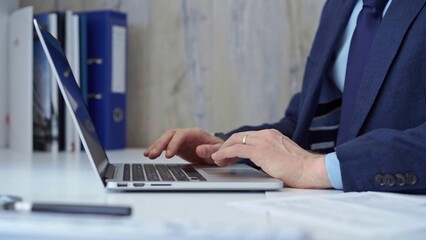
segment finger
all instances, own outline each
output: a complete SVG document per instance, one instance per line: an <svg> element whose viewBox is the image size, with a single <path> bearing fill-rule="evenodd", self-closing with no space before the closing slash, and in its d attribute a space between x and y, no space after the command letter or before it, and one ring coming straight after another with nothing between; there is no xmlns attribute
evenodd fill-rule
<svg viewBox="0 0 426 240"><path fill-rule="evenodd" d="M211 155L217 151L219 150L219 149L222 145L222 143L218 143L216 144L205 144L197 146L196 151L197 156L204 159L211 158Z"/></svg>
<svg viewBox="0 0 426 240"><path fill-rule="evenodd" d="M144 155L152 159L159 157L161 154L166 148L176 132L175 130L170 130L165 133L159 138L150 146L145 150Z"/></svg>
<svg viewBox="0 0 426 240"><path fill-rule="evenodd" d="M191 137L185 130L181 130L183 131L176 131L176 132L171 140L167 142L167 146L165 147L166 151L166 155L164 155L168 158L170 158L176 155L179 149L184 142L185 142L186 138Z"/></svg>
<svg viewBox="0 0 426 240"><path fill-rule="evenodd" d="M255 145L257 136L256 136L255 132L251 131L247 132L242 132L233 134L229 139L225 141L221 147L222 148L226 148L237 144L246 145Z"/></svg>
<svg viewBox="0 0 426 240"><path fill-rule="evenodd" d="M251 156L252 147L247 145L239 144L238 144L223 148L221 147L218 151L213 154L212 153L212 158L216 164L220 166L227 165L227 163L231 160L229 159L242 158L246 158L251 159L252 155Z"/></svg>
<svg viewBox="0 0 426 240"><path fill-rule="evenodd" d="M155 149L157 149L159 144L165 140L163 139L170 138L174 133L174 131L170 130L164 133L158 138L152 144L146 148L145 152L149 155L149 153L153 151Z"/></svg>
<svg viewBox="0 0 426 240"><path fill-rule="evenodd" d="M219 143L217 144L206 144L197 146L196 151L197 156L201 158L205 163L212 165L216 165L216 164L211 157L211 155L219 149L222 144L223 143Z"/></svg>
<svg viewBox="0 0 426 240"><path fill-rule="evenodd" d="M226 158L228 159L224 159L219 162L216 162L212 160L214 164L220 167L226 167L224 166L234 165L238 160L238 158Z"/></svg>

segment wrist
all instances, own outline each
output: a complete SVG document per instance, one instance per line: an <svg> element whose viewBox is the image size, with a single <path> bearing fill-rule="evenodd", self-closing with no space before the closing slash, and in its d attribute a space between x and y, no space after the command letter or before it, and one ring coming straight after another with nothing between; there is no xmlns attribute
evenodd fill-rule
<svg viewBox="0 0 426 240"><path fill-rule="evenodd" d="M306 187L309 188L322 188L320 189L328 188L332 188L331 182L330 181L328 177L325 161L325 156L327 155L323 155L315 154L310 160L305 162L304 173L307 179L306 183Z"/></svg>

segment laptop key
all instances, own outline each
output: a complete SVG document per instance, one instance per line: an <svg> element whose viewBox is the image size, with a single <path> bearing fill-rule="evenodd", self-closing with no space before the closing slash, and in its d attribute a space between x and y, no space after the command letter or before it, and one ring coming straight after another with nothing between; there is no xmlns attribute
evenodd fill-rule
<svg viewBox="0 0 426 240"><path fill-rule="evenodd" d="M163 182L164 181L175 181L175 180L167 167L168 166L162 165L155 165L156 168Z"/></svg>
<svg viewBox="0 0 426 240"><path fill-rule="evenodd" d="M147 181L161 181L161 180L153 164L145 164L143 165L145 172Z"/></svg>
<svg viewBox="0 0 426 240"><path fill-rule="evenodd" d="M123 180L126 181L130 181L130 164L126 164L124 165Z"/></svg>
<svg viewBox="0 0 426 240"><path fill-rule="evenodd" d="M188 177L185 174L182 170L181 170L179 165L169 165L166 167L168 167L170 171L176 179L178 181L189 181Z"/></svg>
<svg viewBox="0 0 426 240"><path fill-rule="evenodd" d="M135 181L145 181L145 177L144 176L142 164L133 164L132 167L132 180Z"/></svg>
<svg viewBox="0 0 426 240"><path fill-rule="evenodd" d="M198 179L200 181L206 181L206 179L197 171L191 166L189 165L182 165L181 168L189 177L192 180L196 180Z"/></svg>

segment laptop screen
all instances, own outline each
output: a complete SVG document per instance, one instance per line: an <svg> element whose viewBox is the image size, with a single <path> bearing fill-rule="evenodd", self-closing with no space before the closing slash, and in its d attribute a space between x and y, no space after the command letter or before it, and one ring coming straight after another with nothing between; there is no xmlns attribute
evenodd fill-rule
<svg viewBox="0 0 426 240"><path fill-rule="evenodd" d="M81 91L76 82L65 54L58 40L51 35L45 28L37 24L36 20L33 21L38 35L45 51L48 60L54 67L53 71L57 73L57 81L69 111L70 111L74 122L79 132L85 150L89 152L89 156L93 161L100 176L102 177L108 164L107 156L96 132L85 103L81 95Z"/></svg>

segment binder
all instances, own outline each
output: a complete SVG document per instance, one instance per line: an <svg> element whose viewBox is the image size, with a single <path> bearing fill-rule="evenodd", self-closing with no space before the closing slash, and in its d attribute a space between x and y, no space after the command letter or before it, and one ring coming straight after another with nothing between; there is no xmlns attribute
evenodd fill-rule
<svg viewBox="0 0 426 240"><path fill-rule="evenodd" d="M80 54L79 53L80 61L80 87L83 99L86 106L87 108L88 102L88 69L87 58L88 60L87 53L87 19L86 15L82 14L79 14L79 28L80 32L79 36ZM83 145L81 143L81 150L85 150Z"/></svg>
<svg viewBox="0 0 426 240"><path fill-rule="evenodd" d="M4 148L8 146L8 133L9 135L8 126L8 120L7 116L8 106L8 86L9 78L8 74L10 66L9 67L8 44L9 36L7 23L9 19L11 13L19 8L19 1L0 1L0 32L3 34L0 34L0 148Z"/></svg>
<svg viewBox="0 0 426 240"><path fill-rule="evenodd" d="M79 30L79 16L72 11L68 10L65 13L65 53L67 58L69 62L75 78L77 85L80 85L80 61ZM65 111L65 151L72 152L76 151L80 151L81 147L80 141L77 130L72 120L71 115L68 111Z"/></svg>
<svg viewBox="0 0 426 240"><path fill-rule="evenodd" d="M34 67L33 114L33 150L58 152L58 136L59 132L58 125L58 106L57 101L58 95L56 79L50 68L49 64L40 42L36 35L34 35ZM34 16L41 25L48 29L53 36L57 37L58 28L57 13L43 13Z"/></svg>
<svg viewBox="0 0 426 240"><path fill-rule="evenodd" d="M87 23L87 39L88 61L88 83L89 97L88 102L89 112L92 118L100 139L105 149L121 149L126 147L126 68L127 64L126 60L127 52L127 17L125 13L107 10L97 11L85 12Z"/></svg>
<svg viewBox="0 0 426 240"><path fill-rule="evenodd" d="M79 24L80 32L79 36L80 54L80 87L82 95L83 98L87 106L88 100L88 79L87 48L87 20L86 15L82 14L79 14Z"/></svg>
<svg viewBox="0 0 426 240"><path fill-rule="evenodd" d="M42 140L37 132L36 126L34 126L33 150L52 151L62 151L66 150L66 116L65 118L66 108L65 103L61 95L55 78L49 67L41 72L46 75L50 72L51 76L51 108L52 120L51 125L52 145L50 148L47 143L47 138L43 148ZM66 30L65 27L65 12L50 12L46 13L38 14L35 17L41 25L48 28L50 33L59 40L63 49L65 49ZM37 57L37 42L35 42L34 49L34 65L36 65L38 60ZM45 55L40 48L42 58L47 61ZM34 79L35 85L37 80L37 76Z"/></svg>
<svg viewBox="0 0 426 240"><path fill-rule="evenodd" d="M32 152L33 148L32 138L33 134L32 124L33 82L33 28L32 24L33 14L33 7L29 6L15 11L11 14L8 22L9 30L8 48L9 50L9 84L8 88L9 96L9 109L8 113L9 133L9 148L27 153Z"/></svg>
<svg viewBox="0 0 426 240"><path fill-rule="evenodd" d="M64 100L60 93L59 86L55 85L57 86L55 89L56 93L53 96L53 101L57 108L57 113L58 137L58 147L60 151L66 150L66 125L65 116L66 108ZM57 38L61 44L61 46L65 51L65 40L66 36L65 31L66 33L65 26L65 12L54 12L57 16Z"/></svg>

